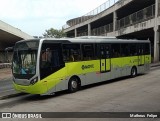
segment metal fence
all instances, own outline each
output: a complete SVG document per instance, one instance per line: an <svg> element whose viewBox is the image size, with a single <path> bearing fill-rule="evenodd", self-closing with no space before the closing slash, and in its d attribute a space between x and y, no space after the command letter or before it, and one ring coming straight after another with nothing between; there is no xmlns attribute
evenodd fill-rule
<svg viewBox="0 0 160 121"><path fill-rule="evenodd" d="M132 14L117 21L116 28L116 30L119 30L121 28L126 27L132 24L138 23L146 20L149 19L153 18L155 15L155 5L152 5L139 11Z"/></svg>
<svg viewBox="0 0 160 121"><path fill-rule="evenodd" d="M94 16L102 12L107 9L113 5L120 0L107 0L107 1L95 9L86 14L81 17L75 18L77 19L70 20L69 24L66 24L61 28L66 29L70 27L78 24L88 20L89 19L93 18Z"/></svg>
<svg viewBox="0 0 160 121"><path fill-rule="evenodd" d="M0 69L5 68L11 68L11 65L13 64L9 63L0 63Z"/></svg>
<svg viewBox="0 0 160 121"><path fill-rule="evenodd" d="M96 28L91 31L91 35L98 36L96 35L100 35L110 32L114 31L113 30L113 23L110 23L110 24L103 26L102 26L98 28Z"/></svg>
<svg viewBox="0 0 160 121"><path fill-rule="evenodd" d="M87 31L82 33L77 34L77 36L88 36L88 32Z"/></svg>
<svg viewBox="0 0 160 121"><path fill-rule="evenodd" d="M103 26L102 26L98 28L92 29L91 31L91 35L96 36L100 35L110 32L114 31L113 30L113 23L110 23L110 24ZM88 32L86 30L85 32L77 34L77 36L88 36Z"/></svg>

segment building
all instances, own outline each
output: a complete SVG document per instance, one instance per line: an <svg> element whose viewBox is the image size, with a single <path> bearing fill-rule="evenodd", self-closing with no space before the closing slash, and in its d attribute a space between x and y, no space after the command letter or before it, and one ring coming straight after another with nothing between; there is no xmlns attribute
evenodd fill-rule
<svg viewBox="0 0 160 121"><path fill-rule="evenodd" d="M28 35L29 34L23 32L19 29L12 26L0 20L0 63L9 62L11 62L12 58L12 52L8 52L10 51L5 49L9 47L13 47L15 43L15 42L19 41L23 39L29 39L33 38L32 36Z"/></svg>
<svg viewBox="0 0 160 121"><path fill-rule="evenodd" d="M115 36L118 38L123 38L132 39L134 38L143 40L144 39L148 39L151 41L151 45L152 61L157 62L160 60L160 49L159 44L160 36L159 32L160 28L160 0L108 0L100 6L98 7L92 11L80 17L75 18L67 21L65 25L63 27L64 31L67 35L67 37L88 36L92 35L95 36Z"/></svg>

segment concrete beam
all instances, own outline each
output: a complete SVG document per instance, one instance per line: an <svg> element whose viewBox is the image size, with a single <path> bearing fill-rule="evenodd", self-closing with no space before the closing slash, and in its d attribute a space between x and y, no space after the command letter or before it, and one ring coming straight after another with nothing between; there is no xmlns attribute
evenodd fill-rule
<svg viewBox="0 0 160 121"><path fill-rule="evenodd" d="M135 24L121 29L107 34L109 35L113 35L114 33L115 36L119 36L127 34L137 32L135 31L140 31L145 29L154 28L154 25L155 19L150 19L152 20L149 20Z"/></svg>
<svg viewBox="0 0 160 121"><path fill-rule="evenodd" d="M0 20L0 29L4 31L19 37L23 39L32 39L33 37L29 35L28 34L23 32L19 29L12 26Z"/></svg>

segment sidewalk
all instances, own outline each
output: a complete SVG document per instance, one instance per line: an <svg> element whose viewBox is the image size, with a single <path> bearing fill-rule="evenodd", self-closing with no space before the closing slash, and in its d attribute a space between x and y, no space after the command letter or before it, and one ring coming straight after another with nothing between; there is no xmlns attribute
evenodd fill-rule
<svg viewBox="0 0 160 121"><path fill-rule="evenodd" d="M4 69L0 69L0 81L4 79L12 77L11 70L11 68L2 68Z"/></svg>

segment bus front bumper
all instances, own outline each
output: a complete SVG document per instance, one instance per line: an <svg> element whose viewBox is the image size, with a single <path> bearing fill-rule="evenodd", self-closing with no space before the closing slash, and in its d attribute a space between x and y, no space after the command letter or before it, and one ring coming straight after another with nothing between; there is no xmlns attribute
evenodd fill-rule
<svg viewBox="0 0 160 121"><path fill-rule="evenodd" d="M43 81L39 81L33 85L23 86L25 85L19 85L14 82L13 83L15 90L20 91L18 92L23 92L33 94L43 94L47 92L48 91L47 86L47 82Z"/></svg>

